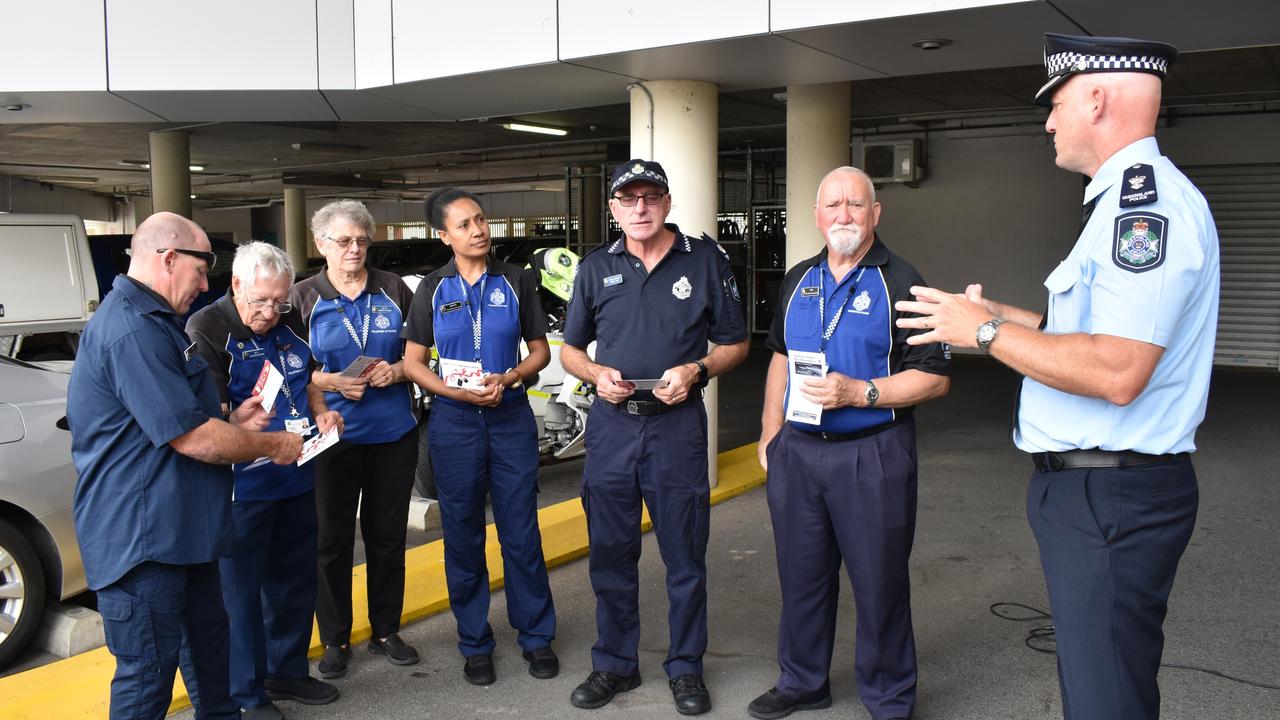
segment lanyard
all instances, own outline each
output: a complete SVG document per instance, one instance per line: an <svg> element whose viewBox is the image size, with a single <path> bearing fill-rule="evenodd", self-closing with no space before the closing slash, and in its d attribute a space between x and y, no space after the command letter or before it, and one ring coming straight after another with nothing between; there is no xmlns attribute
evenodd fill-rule
<svg viewBox="0 0 1280 720"><path fill-rule="evenodd" d="M852 282L851 287L833 316L824 329L820 347L820 352L825 352L827 343L834 333L844 313L845 308L849 301L856 291L865 267L861 267ZM826 321L825 310L825 270L819 265L819 309L821 321Z"/></svg>
<svg viewBox="0 0 1280 720"><path fill-rule="evenodd" d="M363 353L367 344L370 320L372 294L366 294L366 308L363 319L362 328L362 335L358 336L352 323L345 312L345 308L337 297L333 298L335 306L341 314L343 322L349 334L359 350Z"/></svg>
<svg viewBox="0 0 1280 720"><path fill-rule="evenodd" d="M277 354L279 358L281 371L284 377L284 381L281 385L281 390L290 406L290 416L296 418L300 416L293 398L288 378L288 368L285 355L284 350L280 348L279 342L277 339L275 343L277 350Z"/></svg>
<svg viewBox="0 0 1280 720"><path fill-rule="evenodd" d="M479 281L479 296L480 300L478 306L474 312L472 310L469 290L460 272L458 273L457 278L464 297L464 303L471 321L473 334L474 354L474 361L481 361L481 356L482 318L486 284L487 284L488 269L486 264Z"/></svg>

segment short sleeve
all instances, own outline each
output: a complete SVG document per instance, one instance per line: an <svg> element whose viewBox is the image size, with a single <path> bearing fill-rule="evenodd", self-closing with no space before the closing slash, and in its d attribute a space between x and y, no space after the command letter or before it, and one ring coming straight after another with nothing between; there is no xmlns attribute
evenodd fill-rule
<svg viewBox="0 0 1280 720"><path fill-rule="evenodd" d="M909 337L930 331L922 328L898 328L894 322L894 346L901 354L895 372L910 370L917 370L936 375L947 375L950 370L950 349L945 343L929 343L921 345L911 345L906 341ZM895 268L897 276L891 285L894 305L900 300L915 300L909 291L912 286L929 287L920 274L912 266L900 262ZM904 313L904 317L917 317L916 313ZM897 315L896 311L892 311L890 316Z"/></svg>
<svg viewBox="0 0 1280 720"><path fill-rule="evenodd" d="M428 276L419 286L419 290L412 298L401 337L424 347L431 347L435 345L433 321L434 309L431 304L435 289L438 285L438 281Z"/></svg>
<svg viewBox="0 0 1280 720"><path fill-rule="evenodd" d="M198 353L183 365L174 348L145 340L137 330L123 335L108 347L103 357L104 376L112 391L139 425L154 447L158 448L202 425L210 419L203 409L189 378L208 371L209 365Z"/></svg>
<svg viewBox="0 0 1280 720"><path fill-rule="evenodd" d="M716 274L720 281L711 304L712 315L708 329L708 338L711 342L721 345L738 343L747 338L746 327L739 289L730 262L722 249L712 241L708 241L715 248L714 257L716 265Z"/></svg>
<svg viewBox="0 0 1280 720"><path fill-rule="evenodd" d="M587 264L583 263L579 268L574 281L572 296L567 308L564 326L565 343L577 348L584 349L596 338L596 327L594 315L594 305L592 275Z"/></svg>
<svg viewBox="0 0 1280 720"><path fill-rule="evenodd" d="M195 344L198 356L205 361L213 378L223 405L229 406L230 402L228 390L230 380L229 373L229 358L221 346L215 342L205 324L200 321L199 313L189 319L186 328L187 334Z"/></svg>
<svg viewBox="0 0 1280 720"><path fill-rule="evenodd" d="M538 271L531 269L517 271L514 275L516 280L520 306L520 315L521 337L526 341L547 336L548 329L546 315L538 291Z"/></svg>
<svg viewBox="0 0 1280 720"><path fill-rule="evenodd" d="M798 265L789 270L786 274L780 288L770 325L770 329L766 341L766 347L777 353L788 354L785 335L785 322L791 296L807 270L808 265Z"/></svg>

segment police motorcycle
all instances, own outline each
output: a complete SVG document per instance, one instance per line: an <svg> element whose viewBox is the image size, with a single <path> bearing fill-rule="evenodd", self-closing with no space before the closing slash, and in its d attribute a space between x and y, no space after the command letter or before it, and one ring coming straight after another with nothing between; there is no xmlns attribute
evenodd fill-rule
<svg viewBox="0 0 1280 720"><path fill-rule="evenodd" d="M537 275L539 295L547 318L551 358L548 367L525 381L526 393L537 424L540 462L546 464L573 459L585 454L585 431L588 412L595 396L595 386L566 373L560 361L560 348L563 344L564 319L579 261L577 254L563 247L537 248L529 257L526 271ZM436 499L435 479L430 463L427 426L432 396L414 385L416 406L420 411L418 465L415 478L415 489L419 496ZM424 275L411 275L404 278L414 291ZM589 355L594 356L594 342L587 349ZM433 348L431 364L434 371L436 356ZM521 354L528 352L522 343Z"/></svg>

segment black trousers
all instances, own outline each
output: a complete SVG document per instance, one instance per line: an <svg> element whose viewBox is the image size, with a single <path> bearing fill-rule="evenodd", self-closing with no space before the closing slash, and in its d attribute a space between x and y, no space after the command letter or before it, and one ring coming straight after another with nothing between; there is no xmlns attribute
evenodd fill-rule
<svg viewBox="0 0 1280 720"><path fill-rule="evenodd" d="M417 460L417 431L416 427L394 442L359 445L342 441L316 458L316 501L318 520L317 558L319 579L316 608L320 638L325 645L344 645L350 642L352 623L352 568L356 512L359 505L361 533L366 553L369 620L375 637L385 637L399 630L404 598L405 549L408 508Z"/></svg>

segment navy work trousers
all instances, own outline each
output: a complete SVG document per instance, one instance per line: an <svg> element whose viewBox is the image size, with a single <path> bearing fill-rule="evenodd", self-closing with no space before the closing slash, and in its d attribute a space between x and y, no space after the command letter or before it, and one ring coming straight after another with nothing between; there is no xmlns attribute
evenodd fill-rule
<svg viewBox="0 0 1280 720"><path fill-rule="evenodd" d="M116 660L116 671L111 684L110 720L163 720L172 699L173 685L182 646L186 644L183 661L184 678L192 688L198 687L199 716L208 720L239 719L239 710L230 697L228 686L228 622L219 587L218 563L214 562L192 565L171 565L154 562L140 563L115 582L97 591L98 607L103 620L107 646Z"/></svg>
<svg viewBox="0 0 1280 720"><path fill-rule="evenodd" d="M549 645L555 635L556 620L537 518L538 439L536 423L527 400L522 398L493 408L463 407L439 401L432 406L429 429L429 446L439 499L444 540L445 568L449 596L459 635L458 648L463 655L492 654L495 644L489 618L490 592L486 553L486 495L491 496L494 519L502 552L508 620L517 631L520 648L531 650Z"/></svg>
<svg viewBox="0 0 1280 720"><path fill-rule="evenodd" d="M917 664L911 613L908 562L914 539L917 503L917 466L914 422L910 419L871 436L833 443L785 424L767 449L768 467L767 496L774 532L782 602L778 644L780 675L775 687L785 695L803 701L815 701L829 695L829 675L837 617L840 566L843 559L853 587L856 612L855 672L861 699L873 719L910 717L916 701Z"/></svg>
<svg viewBox="0 0 1280 720"><path fill-rule="evenodd" d="M592 649L592 669L630 676L638 669L639 612L638 563L641 553L641 503L647 506L666 571L669 617L670 645L664 668L669 676L703 672L702 658L707 646L706 551L709 534L709 489L707 473L706 412L701 402L692 402L663 414L645 417L631 415L612 405L599 400L593 404L587 429L582 499L587 519L590 546L589 574L597 602L596 618L598 638Z"/></svg>
<svg viewBox="0 0 1280 720"><path fill-rule="evenodd" d="M1028 520L1038 542L1053 615L1064 716L1068 720L1154 720L1159 717L1160 699L1157 678L1164 642L1162 627L1177 566L1194 530L1199 495L1195 472L1188 457L1177 460L1130 468L1069 469L1056 472L1032 472L1027 503Z"/></svg>
<svg viewBox="0 0 1280 720"><path fill-rule="evenodd" d="M232 503L233 545L231 554L220 561L222 591L230 623L230 677L232 698L240 708L253 708L267 703L264 679L299 680L309 675L308 657L316 592L316 520L314 491L309 491L287 499L236 501Z"/></svg>
<svg viewBox="0 0 1280 720"><path fill-rule="evenodd" d="M397 440L385 443L359 444L342 441L315 458L316 468L316 500L318 523L317 561L319 582L315 612L321 640L327 646L349 645L352 626L352 569L357 506L367 562L367 588L369 619L374 637L383 638L399 631L404 599L405 561L408 509L416 469L418 432L416 427Z"/></svg>

